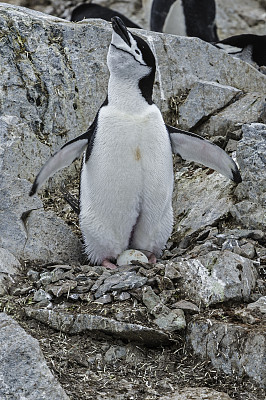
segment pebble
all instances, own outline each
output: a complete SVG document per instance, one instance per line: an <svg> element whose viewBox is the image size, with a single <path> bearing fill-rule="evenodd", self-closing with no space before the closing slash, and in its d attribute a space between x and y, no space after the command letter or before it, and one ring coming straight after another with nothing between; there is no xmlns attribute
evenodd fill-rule
<svg viewBox="0 0 266 400"><path fill-rule="evenodd" d="M184 300L180 300L172 305L172 308L175 308L184 310L186 313L191 314L196 314L200 312L200 309L193 303L189 301Z"/></svg>
<svg viewBox="0 0 266 400"><path fill-rule="evenodd" d="M108 294L110 293L106 294L101 297L100 297L94 301L95 303L102 304L107 304L112 302L112 298L110 294Z"/></svg>
<svg viewBox="0 0 266 400"><path fill-rule="evenodd" d="M247 309L252 310L258 310L262 313L266 314L266 296L261 296L256 302L250 303L247 305Z"/></svg>
<svg viewBox="0 0 266 400"><path fill-rule="evenodd" d="M36 302L50 301L52 298L52 296L48 293L42 289L37 290L34 294L33 299Z"/></svg>

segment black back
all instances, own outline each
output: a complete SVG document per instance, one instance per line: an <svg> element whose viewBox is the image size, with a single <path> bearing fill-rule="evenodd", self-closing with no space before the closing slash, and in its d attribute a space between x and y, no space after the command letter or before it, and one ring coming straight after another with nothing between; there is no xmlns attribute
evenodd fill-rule
<svg viewBox="0 0 266 400"><path fill-rule="evenodd" d="M227 38L218 42L220 43L229 45L243 49L251 44L252 48L252 58L255 63L259 66L266 66L266 35L244 34L240 35L238 35Z"/></svg>
<svg viewBox="0 0 266 400"><path fill-rule="evenodd" d="M95 4L82 4L78 6L72 11L71 20L75 22L80 21L86 18L98 18L111 22L111 18L115 16L119 16L123 21L127 27L134 28L142 28L136 24L126 17L120 13L111 9Z"/></svg>

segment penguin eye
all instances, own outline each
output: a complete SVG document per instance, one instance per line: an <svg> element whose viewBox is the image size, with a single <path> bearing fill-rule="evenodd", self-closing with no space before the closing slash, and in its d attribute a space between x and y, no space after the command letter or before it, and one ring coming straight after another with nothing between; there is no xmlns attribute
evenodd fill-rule
<svg viewBox="0 0 266 400"><path fill-rule="evenodd" d="M139 56L140 55L140 51L139 50L135 50L135 54L136 52Z"/></svg>

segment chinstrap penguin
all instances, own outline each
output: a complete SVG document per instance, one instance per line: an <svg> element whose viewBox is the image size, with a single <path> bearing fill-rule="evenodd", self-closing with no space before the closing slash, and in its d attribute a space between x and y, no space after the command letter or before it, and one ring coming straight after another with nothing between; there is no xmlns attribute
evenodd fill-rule
<svg viewBox="0 0 266 400"><path fill-rule="evenodd" d="M161 32L178 35L197 37L208 42L214 42L218 41L217 30L215 21L216 11L215 0L153 0L151 8L150 21L150 26L151 30Z"/></svg>
<svg viewBox="0 0 266 400"><path fill-rule="evenodd" d="M219 147L195 134L166 125L159 110L152 100L153 86L156 68L154 55L146 42L141 38L129 32L119 17L114 17L112 21L113 30L111 43L108 50L107 63L110 73L107 98L100 108L88 131L67 143L46 162L35 179L29 195L36 193L45 180L61 169L69 165L84 152L80 186L80 226L85 245L85 251L90 261L111 268L118 255L128 248L146 250L152 263L162 252L171 233L173 225L172 195L174 177L173 173L172 152L178 154L186 160L195 161L218 171L236 183L241 182L241 177L235 162Z"/></svg>
<svg viewBox="0 0 266 400"><path fill-rule="evenodd" d="M81 4L74 8L71 15L71 21L77 22L78 21L82 21L83 19L94 18L98 18L111 22L111 19L116 16L119 16L127 27L134 28L142 28L136 24L126 17L120 13L112 9L95 4L89 3L90 4L84 3L86 4Z"/></svg>
<svg viewBox="0 0 266 400"><path fill-rule="evenodd" d="M266 66L266 35L246 34L242 34L227 38L216 43L215 42L215 46L225 51L233 56L241 59L257 67L261 67Z"/></svg>

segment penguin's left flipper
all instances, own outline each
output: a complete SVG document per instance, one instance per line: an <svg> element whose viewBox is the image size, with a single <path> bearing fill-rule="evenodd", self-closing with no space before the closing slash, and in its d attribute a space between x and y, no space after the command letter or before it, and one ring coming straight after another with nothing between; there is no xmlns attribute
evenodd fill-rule
<svg viewBox="0 0 266 400"><path fill-rule="evenodd" d="M240 173L236 164L233 160L223 149L209 141L193 133L184 131L174 127L166 125L170 138L173 153L177 154L185 160L200 163L219 172L236 183L243 182Z"/></svg>
<svg viewBox="0 0 266 400"><path fill-rule="evenodd" d="M81 156L89 142L90 135L88 131L82 135L72 140L67 143L48 160L44 165L38 174L33 184L29 194L31 196L35 194L46 180L53 175L58 171L70 165L74 161Z"/></svg>

